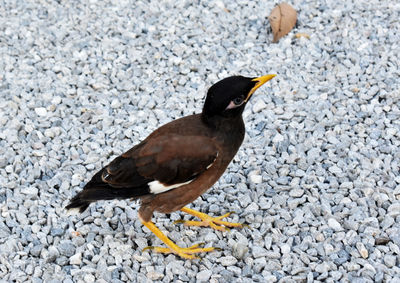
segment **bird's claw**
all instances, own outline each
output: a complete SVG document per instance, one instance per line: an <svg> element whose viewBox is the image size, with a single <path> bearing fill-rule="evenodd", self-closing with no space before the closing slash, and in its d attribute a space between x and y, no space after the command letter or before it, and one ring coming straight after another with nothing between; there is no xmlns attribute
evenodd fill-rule
<svg viewBox="0 0 400 283"><path fill-rule="evenodd" d="M241 228L245 227L245 225L240 223L234 223L226 221L221 220L231 215L232 213L233 212L229 212L221 216L215 217L210 216L204 213L200 212L185 207L180 210L187 213L188 213L201 219L201 221L192 221L178 220L174 222L177 223L182 223L186 226L208 226L216 230L223 231L227 231L231 230L228 228Z"/></svg>
<svg viewBox="0 0 400 283"><path fill-rule="evenodd" d="M173 249L174 248L165 247L161 247L149 246L144 248L143 251L150 250L152 250L158 253L168 254L173 253L187 259L195 259L199 258L192 254L204 252L210 252L216 250L220 250L222 249L211 247L203 248L200 246L204 246L204 243L199 243L187 248L176 247Z"/></svg>

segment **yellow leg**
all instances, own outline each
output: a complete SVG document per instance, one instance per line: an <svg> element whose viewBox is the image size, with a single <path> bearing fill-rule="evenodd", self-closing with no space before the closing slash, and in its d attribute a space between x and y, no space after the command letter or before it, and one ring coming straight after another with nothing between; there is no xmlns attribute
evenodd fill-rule
<svg viewBox="0 0 400 283"><path fill-rule="evenodd" d="M181 211L197 217L201 219L203 221L176 221L176 223L184 223L184 225L189 226L210 226L210 227L220 231L223 231L230 230L226 227L237 227L241 228L246 226L240 223L233 223L221 220L226 217L227 217L232 213L228 213L224 215L217 217L212 217L204 213L185 207L184 206L181 210Z"/></svg>
<svg viewBox="0 0 400 283"><path fill-rule="evenodd" d="M197 258L192 254L204 252L210 252L216 249L212 247L204 248L197 248L201 245L199 244L194 245L188 248L182 248L178 246L172 241L155 226L155 224L150 221L147 222L142 220L142 224L148 228L152 232L164 243L168 246L168 248L158 247L148 247L143 250L151 249L157 252L162 253L173 253L187 259L192 259Z"/></svg>

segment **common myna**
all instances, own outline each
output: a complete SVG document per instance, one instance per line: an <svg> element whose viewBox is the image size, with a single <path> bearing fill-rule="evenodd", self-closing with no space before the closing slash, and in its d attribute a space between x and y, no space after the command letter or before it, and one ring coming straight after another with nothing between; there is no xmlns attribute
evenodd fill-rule
<svg viewBox="0 0 400 283"><path fill-rule="evenodd" d="M186 221L184 225L207 226L223 231L227 227L242 227L241 223L232 223L221 220L229 214L218 217L211 217L206 214L184 207L205 192L219 179L238 150L244 138L245 130L242 114L247 103L255 91L276 75L267 75L255 78L251 78L240 76L234 76L223 79L212 86L208 91L204 106L201 114L190 115L171 122L159 128L151 134L143 141L115 159L109 164L94 175L81 192L74 197L67 206L68 210L76 210L82 213L93 201L132 198L142 200L138 215L142 223L166 244L168 248L152 247L155 251L165 253L174 253L184 258L193 259L195 253L213 251L214 247L200 248L196 245L188 248L179 247L160 231L151 220L154 211L169 213L179 210L200 218L202 221Z"/></svg>

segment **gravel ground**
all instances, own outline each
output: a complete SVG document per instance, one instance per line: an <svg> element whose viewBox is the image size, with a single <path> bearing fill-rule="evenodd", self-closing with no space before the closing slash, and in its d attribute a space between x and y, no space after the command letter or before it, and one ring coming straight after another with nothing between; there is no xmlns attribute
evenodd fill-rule
<svg viewBox="0 0 400 283"><path fill-rule="evenodd" d="M172 1L7 1L0 3L0 213L0 282L149 282L153 280L164 282L313 282L400 282L400 276L400 22L400 3L396 1L316 1L296 0L291 2L298 12L298 27L274 45L267 16L274 6L273 1ZM247 135L244 144L225 174L211 190L189 206L217 216L233 210L230 220L244 222L252 228L221 233L208 228L189 228L172 222L185 216L180 213L154 215L155 223L181 246L202 242L223 249L203 256L202 260L185 261L175 256L141 252L145 246L162 244L137 219L138 203L127 201L98 202L80 216L67 217L63 207L94 173L113 158L143 139L158 126L178 117L200 111L207 88L219 79L235 74L257 76L277 72L277 77L257 92L245 113ZM310 37L295 38L295 33L307 33Z"/></svg>

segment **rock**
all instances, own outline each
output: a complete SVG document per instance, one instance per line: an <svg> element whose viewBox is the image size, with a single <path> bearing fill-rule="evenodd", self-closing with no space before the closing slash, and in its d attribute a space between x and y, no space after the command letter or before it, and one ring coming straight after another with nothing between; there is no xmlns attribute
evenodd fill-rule
<svg viewBox="0 0 400 283"><path fill-rule="evenodd" d="M164 276L164 274L154 271L151 271L146 274L147 278L148 278L153 281L157 280L161 280Z"/></svg>
<svg viewBox="0 0 400 283"><path fill-rule="evenodd" d="M330 172L336 175L338 175L342 173L342 171L338 166L334 165L330 167L329 170Z"/></svg>
<svg viewBox="0 0 400 283"><path fill-rule="evenodd" d="M42 250L43 249L43 245L41 244L40 244L33 246L30 250L30 252L33 256L38 257L39 257Z"/></svg>
<svg viewBox="0 0 400 283"><path fill-rule="evenodd" d="M396 202L396 203L391 204L388 208L387 210L389 215L393 217L399 215L400 213L400 202Z"/></svg>
<svg viewBox="0 0 400 283"><path fill-rule="evenodd" d="M240 243L235 243L232 248L233 248L233 255L238 259L242 259L248 251L248 246Z"/></svg>
<svg viewBox="0 0 400 283"><path fill-rule="evenodd" d="M356 247L360 254L364 259L368 258L368 251L365 247L365 245L361 242L357 242L356 245Z"/></svg>
<svg viewBox="0 0 400 283"><path fill-rule="evenodd" d="M76 254L70 257L70 264L75 265L80 265L82 261L82 254L80 253L76 253Z"/></svg>
<svg viewBox="0 0 400 283"><path fill-rule="evenodd" d="M75 253L75 247L70 240L64 240L63 242L62 240L58 246L58 249L61 255L66 255L64 256L70 257L74 255Z"/></svg>
<svg viewBox="0 0 400 283"><path fill-rule="evenodd" d="M90 274L86 274L84 277L84 279L85 283L92 283L96 281L96 279L94 275Z"/></svg>
<svg viewBox="0 0 400 283"><path fill-rule="evenodd" d="M293 188L295 189L291 189L289 192L289 195L292 197L301 197L304 193L305 191L303 189L299 188Z"/></svg>
<svg viewBox="0 0 400 283"><path fill-rule="evenodd" d="M254 104L252 109L254 113L257 113L261 111L267 107L267 104L262 100L260 99Z"/></svg>
<svg viewBox="0 0 400 283"><path fill-rule="evenodd" d="M114 98L111 103L111 108L120 108L121 106L121 105L120 101L116 98Z"/></svg>
<svg viewBox="0 0 400 283"><path fill-rule="evenodd" d="M289 244L282 244L280 247L282 255L283 254L289 254L291 250L291 248Z"/></svg>
<svg viewBox="0 0 400 283"><path fill-rule="evenodd" d="M225 256L227 257L222 257L216 260L219 262L224 266L228 266L235 265L237 263L237 259L235 257L231 256Z"/></svg>
<svg viewBox="0 0 400 283"><path fill-rule="evenodd" d="M48 253L46 258L46 262L51 263L49 262L54 262L60 254L58 250L55 246L50 246L48 249Z"/></svg>
<svg viewBox="0 0 400 283"><path fill-rule="evenodd" d="M259 184L262 183L262 176L260 175L252 174L254 175L250 175L250 181L255 184Z"/></svg>
<svg viewBox="0 0 400 283"><path fill-rule="evenodd" d="M282 135L278 133L277 133L272 140L272 142L276 144L276 143L283 142L285 140L283 135Z"/></svg>
<svg viewBox="0 0 400 283"><path fill-rule="evenodd" d="M245 210L246 213L254 213L258 211L259 210L259 206L255 203L251 203Z"/></svg>
<svg viewBox="0 0 400 283"><path fill-rule="evenodd" d="M22 189L21 188L21 192L22 194L31 195L37 195L38 193L38 189L34 187L27 187Z"/></svg>
<svg viewBox="0 0 400 283"><path fill-rule="evenodd" d="M252 249L252 253L254 257L254 258L265 257L267 254L267 250L259 246L253 246Z"/></svg>
<svg viewBox="0 0 400 283"><path fill-rule="evenodd" d="M210 270L203 270L199 272L198 272L196 276L196 278L198 282L207 282L210 278L212 274L212 271Z"/></svg>
<svg viewBox="0 0 400 283"><path fill-rule="evenodd" d="M178 260L179 261L174 261L167 264L166 268L170 270L174 274L180 274L185 273L185 268L182 261Z"/></svg>
<svg viewBox="0 0 400 283"><path fill-rule="evenodd" d="M390 243L390 238L389 238L385 236L381 236L375 239L375 244L378 245L386 245L389 241Z"/></svg>
<svg viewBox="0 0 400 283"><path fill-rule="evenodd" d="M330 267L328 263L327 262L323 262L319 264L315 267L315 271L319 273L323 273L328 272L330 271Z"/></svg>
<svg viewBox="0 0 400 283"><path fill-rule="evenodd" d="M328 221L328 226L334 230L337 231L339 231L343 230L342 226L341 225L337 220L333 218L329 218Z"/></svg>
<svg viewBox="0 0 400 283"><path fill-rule="evenodd" d="M42 107L39 107L34 109L37 115L40 116L45 116L47 115L47 111L46 108Z"/></svg>
<svg viewBox="0 0 400 283"><path fill-rule="evenodd" d="M387 267L391 268L395 266L396 264L396 256L392 255L385 255L384 258L384 262Z"/></svg>
<svg viewBox="0 0 400 283"><path fill-rule="evenodd" d="M64 229L60 228L52 228L50 231L50 235L54 237L57 236L62 236L64 233Z"/></svg>

